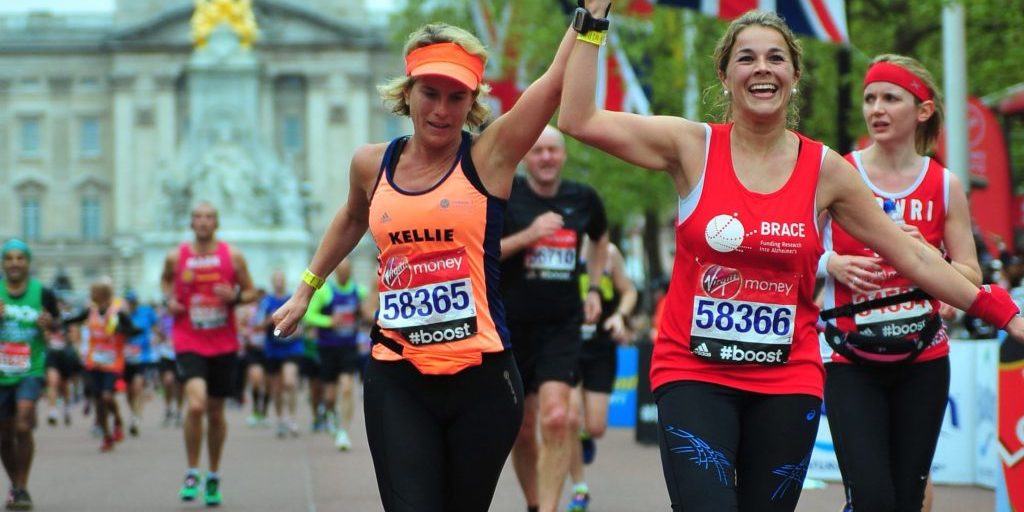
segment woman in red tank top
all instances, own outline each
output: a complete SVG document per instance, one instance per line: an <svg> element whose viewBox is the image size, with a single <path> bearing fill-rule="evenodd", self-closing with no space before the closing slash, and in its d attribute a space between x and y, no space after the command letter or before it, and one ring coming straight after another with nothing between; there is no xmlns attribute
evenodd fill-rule
<svg viewBox="0 0 1024 512"><path fill-rule="evenodd" d="M375 344L365 377L364 404L368 438L384 510L475 511L488 509L497 481L523 418L523 386L510 351L497 279L503 213L518 163L531 147L558 106L565 65L573 42L568 30L548 70L525 91L515 105L475 136L462 128L478 128L487 120L486 87L481 81L487 54L479 39L461 29L437 22L412 32L405 47L406 74L379 89L394 113L411 118L413 134L387 143L363 145L351 159L349 198L335 216L292 298L272 316L280 336L290 336L303 316L314 290L370 229L380 252L378 276L380 310L373 334Z"/></svg>
<svg viewBox="0 0 1024 512"><path fill-rule="evenodd" d="M836 317L826 333L827 339L846 340L826 364L826 408L839 465L846 489L847 506L854 510L920 510L946 407L950 380L947 335L938 316L942 303L920 298L880 307L860 306L852 314ZM889 208L889 215L904 232L942 252L957 271L976 285L981 285L981 272L971 230L967 197L958 178L926 156L938 138L943 115L942 101L931 74L915 59L897 55L883 55L875 58L863 81L863 115L873 142L868 148L846 155L881 204ZM837 225L826 231L824 262L828 271L825 287L825 309L863 303L912 291L913 285ZM887 350L879 354L857 348L861 335ZM908 351L902 353L896 348L901 341Z"/></svg>
<svg viewBox="0 0 1024 512"><path fill-rule="evenodd" d="M558 124L565 133L639 167L667 172L680 196L675 261L663 319L651 364L651 379L658 405L663 467L673 508L691 511L792 511L796 507L817 429L824 379L815 326L818 311L811 298L820 245L816 216L825 210L853 236L891 262L896 270L937 298L961 308L973 308L1018 338L1024 336L1024 322L1005 290L980 290L944 261L941 256L901 231L877 206L869 189L842 156L788 129L791 100L801 76L801 49L785 22L774 13L751 11L733 21L715 50L715 61L727 111L727 125L708 125L670 116L647 117L597 109L594 102L598 47L588 37L576 43L569 60ZM610 6L608 0L589 0L585 3L589 13L604 13Z"/></svg>

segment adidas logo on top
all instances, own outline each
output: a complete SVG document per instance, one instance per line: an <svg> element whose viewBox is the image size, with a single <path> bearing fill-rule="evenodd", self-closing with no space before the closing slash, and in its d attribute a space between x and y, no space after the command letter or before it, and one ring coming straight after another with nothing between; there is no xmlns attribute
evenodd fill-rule
<svg viewBox="0 0 1024 512"><path fill-rule="evenodd" d="M694 353L700 356L705 357L711 357L711 354L706 345L706 343L701 343L701 345L697 347L694 351Z"/></svg>

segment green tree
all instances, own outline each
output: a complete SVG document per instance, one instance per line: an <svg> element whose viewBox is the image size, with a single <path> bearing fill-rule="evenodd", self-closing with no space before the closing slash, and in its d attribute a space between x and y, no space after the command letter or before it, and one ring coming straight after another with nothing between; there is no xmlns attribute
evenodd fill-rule
<svg viewBox="0 0 1024 512"><path fill-rule="evenodd" d="M847 14L852 62L849 74L842 76L836 61L840 46L803 37L804 67L799 87L799 131L844 152L850 148L837 147L841 130L837 123L837 109L846 108L846 132L855 138L866 133L860 107L861 79L872 56L882 53L903 53L921 60L942 84L942 10L945 0L847 0ZM649 19L615 16L615 33L641 76L653 114L681 115L689 73L696 73L701 100L695 120L716 121L722 120L721 91L711 54L728 23L675 8L658 5ZM649 274L653 278L665 274L658 259L658 230L672 223L678 199L670 179L663 174L639 171L597 150L570 140L567 176L589 183L602 193L612 224L620 228L631 218L641 214L645 219ZM978 0L963 3L966 11L969 92L979 97L1024 81L1024 28L1024 0ZM514 10L509 29L510 47L516 51L505 58L506 71L517 68L526 82L540 75L552 58L568 21L558 0L494 0L488 3L496 14L510 1ZM409 2L393 19L396 47L400 47L409 31L428 21L442 20L473 30L470 0ZM1011 153L1024 160L1024 144L1019 135ZM692 48L684 48L684 34L689 27L694 31ZM840 102L840 84L847 84L850 97Z"/></svg>

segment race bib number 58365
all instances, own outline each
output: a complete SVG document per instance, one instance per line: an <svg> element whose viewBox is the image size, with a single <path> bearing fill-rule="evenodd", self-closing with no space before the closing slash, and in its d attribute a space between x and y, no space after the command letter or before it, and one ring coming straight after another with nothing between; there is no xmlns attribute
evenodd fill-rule
<svg viewBox="0 0 1024 512"><path fill-rule="evenodd" d="M381 328L396 330L410 343L417 345L452 342L470 337L477 332L477 319L468 262L464 248L408 256L392 256L384 263L380 278L380 312L378 320Z"/></svg>

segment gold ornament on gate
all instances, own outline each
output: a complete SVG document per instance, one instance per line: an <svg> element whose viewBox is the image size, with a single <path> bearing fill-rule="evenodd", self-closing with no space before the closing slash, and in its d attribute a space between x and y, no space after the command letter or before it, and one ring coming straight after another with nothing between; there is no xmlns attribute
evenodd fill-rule
<svg viewBox="0 0 1024 512"><path fill-rule="evenodd" d="M249 49L258 34L258 29L252 9L251 0L195 0L194 12L191 20L193 41L196 48L203 48L207 43L210 35L215 28L222 23L227 23L238 36L242 47Z"/></svg>

